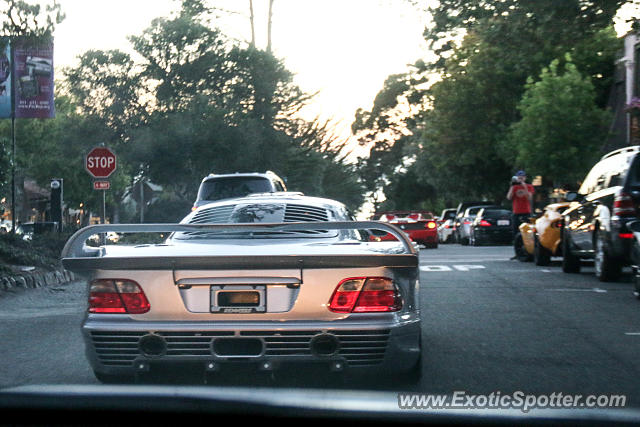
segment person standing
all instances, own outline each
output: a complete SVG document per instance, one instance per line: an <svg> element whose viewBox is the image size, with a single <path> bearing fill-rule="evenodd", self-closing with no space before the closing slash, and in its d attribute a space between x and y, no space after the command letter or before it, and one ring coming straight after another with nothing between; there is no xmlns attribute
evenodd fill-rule
<svg viewBox="0 0 640 427"><path fill-rule="evenodd" d="M513 227L515 237L519 231L519 225L522 223L527 221L532 212L532 202L535 191L534 187L530 184L526 184L526 175L525 171L521 170L516 173L506 197L506 198L512 201Z"/></svg>

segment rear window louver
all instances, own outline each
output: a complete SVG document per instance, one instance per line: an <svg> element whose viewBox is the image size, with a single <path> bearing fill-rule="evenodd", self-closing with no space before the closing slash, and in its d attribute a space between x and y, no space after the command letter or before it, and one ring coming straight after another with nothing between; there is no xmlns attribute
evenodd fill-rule
<svg viewBox="0 0 640 427"><path fill-rule="evenodd" d="M236 205L228 205L226 206L220 206L199 210L188 223L192 224L220 224L229 223L232 213Z"/></svg>
<svg viewBox="0 0 640 427"><path fill-rule="evenodd" d="M324 222L329 221L329 214L327 210L323 208L305 205L293 204L286 204L284 211L284 216L281 221L285 223L298 222ZM239 206L235 205L228 205L202 209L193 216L189 222L191 224L217 224L234 223L234 210ZM251 235L256 236L296 235L309 235L328 234L329 230L317 230L263 231L252 232ZM181 233L186 236L195 237L204 237L212 235L212 232L195 231ZM232 233L238 236L246 233Z"/></svg>
<svg viewBox="0 0 640 427"><path fill-rule="evenodd" d="M311 222L328 221L328 214L326 209L310 206L294 204L287 204L285 209L284 222Z"/></svg>

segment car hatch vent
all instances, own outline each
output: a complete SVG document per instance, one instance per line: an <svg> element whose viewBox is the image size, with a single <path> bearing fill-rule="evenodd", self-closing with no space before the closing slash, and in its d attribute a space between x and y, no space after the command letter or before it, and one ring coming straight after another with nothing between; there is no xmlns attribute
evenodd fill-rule
<svg viewBox="0 0 640 427"><path fill-rule="evenodd" d="M316 222L327 221L329 220L327 210L322 208L311 206L295 204L287 204L285 209L284 222Z"/></svg>
<svg viewBox="0 0 640 427"><path fill-rule="evenodd" d="M225 206L218 206L199 210L192 218L189 223L192 224L222 224L230 222L231 216L236 205L227 205Z"/></svg>

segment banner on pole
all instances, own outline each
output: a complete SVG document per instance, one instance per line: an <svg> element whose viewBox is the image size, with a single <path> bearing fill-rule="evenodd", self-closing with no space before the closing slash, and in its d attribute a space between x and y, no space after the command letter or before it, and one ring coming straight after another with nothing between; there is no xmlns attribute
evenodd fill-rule
<svg viewBox="0 0 640 427"><path fill-rule="evenodd" d="M54 89L53 48L53 42L51 41L34 45L25 40L17 40L13 47L14 74L15 118L55 118Z"/></svg>
<svg viewBox="0 0 640 427"><path fill-rule="evenodd" d="M11 58L9 42L8 38L0 39L0 119L5 118L11 118L12 113L11 96L11 62L10 58Z"/></svg>

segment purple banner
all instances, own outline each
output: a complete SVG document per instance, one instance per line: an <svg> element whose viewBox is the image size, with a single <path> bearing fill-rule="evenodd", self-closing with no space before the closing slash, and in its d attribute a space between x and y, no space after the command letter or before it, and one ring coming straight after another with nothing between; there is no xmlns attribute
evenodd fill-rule
<svg viewBox="0 0 640 427"><path fill-rule="evenodd" d="M9 42L8 38L3 38L0 42L1 49L0 50L0 119L7 118L11 118L12 114L11 97L11 72L10 51Z"/></svg>
<svg viewBox="0 0 640 427"><path fill-rule="evenodd" d="M13 55L15 71L15 118L55 118L54 91L53 48L52 42L43 45L35 46L19 41L13 46Z"/></svg>

